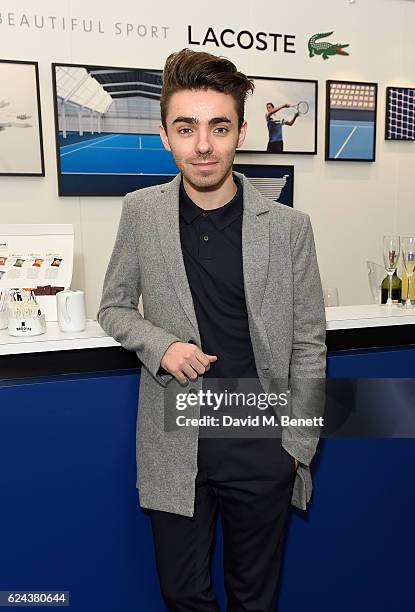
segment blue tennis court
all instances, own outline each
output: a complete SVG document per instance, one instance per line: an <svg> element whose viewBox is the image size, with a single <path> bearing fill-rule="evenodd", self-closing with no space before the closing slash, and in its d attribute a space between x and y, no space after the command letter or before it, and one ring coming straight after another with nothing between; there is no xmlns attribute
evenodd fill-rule
<svg viewBox="0 0 415 612"><path fill-rule="evenodd" d="M170 181L178 170L171 153L164 148L158 134L128 134L110 133L79 136L78 132L68 132L65 139L60 131L59 138L60 148L59 148L61 172L60 177L60 195L121 195L133 190Z"/></svg>
<svg viewBox="0 0 415 612"><path fill-rule="evenodd" d="M105 133L92 137L65 145L65 139L61 137L60 155L61 163L61 169L62 173L119 174L132 173L155 174L176 174L178 170L175 164L171 153L165 150L158 135L114 134Z"/></svg>
<svg viewBox="0 0 415 612"><path fill-rule="evenodd" d="M329 153L330 159L354 159L371 160L373 157L374 141L374 122L370 121L353 121L338 119L330 121L330 149Z"/></svg>

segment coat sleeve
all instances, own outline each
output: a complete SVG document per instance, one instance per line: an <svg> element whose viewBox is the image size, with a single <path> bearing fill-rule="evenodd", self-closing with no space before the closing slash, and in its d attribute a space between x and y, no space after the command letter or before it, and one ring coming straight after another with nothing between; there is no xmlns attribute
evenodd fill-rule
<svg viewBox="0 0 415 612"><path fill-rule="evenodd" d="M142 316L138 309L138 304L141 293L141 279L136 238L133 234L128 205L128 195L123 200L122 211L115 242L104 279L102 295L97 315L97 320L105 332L121 344L125 349L135 352L142 363L152 375L164 387L174 377L160 367L160 362L167 348L175 341L188 341L179 338L160 327L153 324Z"/></svg>
<svg viewBox="0 0 415 612"><path fill-rule="evenodd" d="M293 285L294 289L293 302L293 340L289 374L290 402L289 416L295 419L307 419L323 416L325 404L326 339L326 323L323 294L316 253L313 232L309 216L303 212L303 220L292 250ZM316 451L321 427L289 425L282 430L282 443L285 449L302 463L308 467Z"/></svg>

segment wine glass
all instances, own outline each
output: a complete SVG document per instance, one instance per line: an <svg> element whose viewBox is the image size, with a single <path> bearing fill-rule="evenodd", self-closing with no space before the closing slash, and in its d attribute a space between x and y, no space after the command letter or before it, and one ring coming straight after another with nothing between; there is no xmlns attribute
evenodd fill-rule
<svg viewBox="0 0 415 612"><path fill-rule="evenodd" d="M400 237L395 235L385 235L383 238L383 258L386 271L389 277L388 298L386 304L389 306L393 305L392 298L392 277L397 267L400 253Z"/></svg>
<svg viewBox="0 0 415 612"><path fill-rule="evenodd" d="M415 270L415 237L408 237L401 237L402 253L403 263L406 271L408 284L407 296L406 301L404 305L405 308L411 308L410 291L410 282Z"/></svg>
<svg viewBox="0 0 415 612"><path fill-rule="evenodd" d="M334 287L332 288L326 288L324 292L324 298L325 306L328 307L339 306L339 296L338 289Z"/></svg>

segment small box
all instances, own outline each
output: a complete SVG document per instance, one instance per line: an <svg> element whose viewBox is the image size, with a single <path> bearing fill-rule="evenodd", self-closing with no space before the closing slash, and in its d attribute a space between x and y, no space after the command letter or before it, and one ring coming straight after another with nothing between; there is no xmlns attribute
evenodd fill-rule
<svg viewBox="0 0 415 612"><path fill-rule="evenodd" d="M8 328L10 336L33 336L42 334L46 332L46 325L45 316L43 313L35 317L23 319L8 318Z"/></svg>

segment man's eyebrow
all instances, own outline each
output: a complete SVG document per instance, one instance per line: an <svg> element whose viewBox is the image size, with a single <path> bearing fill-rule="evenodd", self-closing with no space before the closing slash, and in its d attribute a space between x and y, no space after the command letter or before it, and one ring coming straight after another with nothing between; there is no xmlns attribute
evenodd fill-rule
<svg viewBox="0 0 415 612"><path fill-rule="evenodd" d="M179 116L174 119L172 125L179 123L184 123L192 125L196 125L200 123L198 119L194 117ZM216 117L209 120L208 125L215 125L219 123L231 123L231 121L228 117L224 116Z"/></svg>
<svg viewBox="0 0 415 612"><path fill-rule="evenodd" d="M209 125L215 125L219 123L231 123L231 121L228 117L224 116L219 116L221 117L216 117L209 120Z"/></svg>
<svg viewBox="0 0 415 612"><path fill-rule="evenodd" d="M193 117L180 116L176 117L172 123L172 125L176 124L177 123L183 123L192 124L197 124L199 123L198 119L194 117Z"/></svg>

